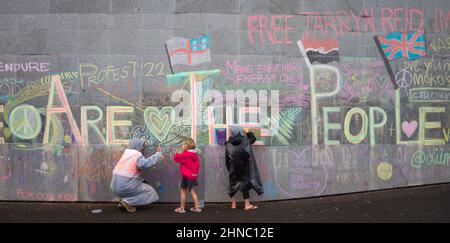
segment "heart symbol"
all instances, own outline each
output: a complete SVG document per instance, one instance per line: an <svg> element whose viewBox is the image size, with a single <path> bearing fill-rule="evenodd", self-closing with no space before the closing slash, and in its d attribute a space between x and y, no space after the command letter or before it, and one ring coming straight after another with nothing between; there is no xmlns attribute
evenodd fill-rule
<svg viewBox="0 0 450 243"><path fill-rule="evenodd" d="M402 124L402 129L408 138L411 137L417 128L417 121L414 120L410 122L404 121Z"/></svg>
<svg viewBox="0 0 450 243"><path fill-rule="evenodd" d="M161 142L165 140L169 131L174 123L175 119L175 112L173 107L166 106L159 110L155 107L147 107L144 112L144 120L147 127L154 136Z"/></svg>

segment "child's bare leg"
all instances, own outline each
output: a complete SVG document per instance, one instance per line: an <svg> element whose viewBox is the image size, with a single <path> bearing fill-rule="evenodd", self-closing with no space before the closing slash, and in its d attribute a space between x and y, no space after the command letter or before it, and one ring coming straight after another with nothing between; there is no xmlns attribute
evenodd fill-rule
<svg viewBox="0 0 450 243"><path fill-rule="evenodd" d="M181 188L180 193L181 199L180 204L180 208L185 209L186 195L186 189Z"/></svg>
<svg viewBox="0 0 450 243"><path fill-rule="evenodd" d="M194 188L192 188L190 192L193 199L195 208L200 208L200 204L198 198L198 196Z"/></svg>
<svg viewBox="0 0 450 243"><path fill-rule="evenodd" d="M232 207L230 208L234 209L237 208L236 196L234 194L231 199L232 201Z"/></svg>

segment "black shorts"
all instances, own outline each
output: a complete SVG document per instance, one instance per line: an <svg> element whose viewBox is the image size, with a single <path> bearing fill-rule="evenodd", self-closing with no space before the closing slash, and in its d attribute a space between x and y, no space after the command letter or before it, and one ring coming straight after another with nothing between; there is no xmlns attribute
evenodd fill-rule
<svg viewBox="0 0 450 243"><path fill-rule="evenodd" d="M189 180L185 178L182 178L180 185L180 188L185 189L189 189L189 190L194 187L197 186L198 186L198 182L196 179L195 181Z"/></svg>

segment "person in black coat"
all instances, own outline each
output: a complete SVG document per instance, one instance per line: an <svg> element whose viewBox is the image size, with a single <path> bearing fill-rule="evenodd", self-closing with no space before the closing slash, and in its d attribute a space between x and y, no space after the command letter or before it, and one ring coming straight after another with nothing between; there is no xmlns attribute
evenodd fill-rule
<svg viewBox="0 0 450 243"><path fill-rule="evenodd" d="M263 189L255 159L251 146L256 140L255 135L246 128L236 125L232 125L230 128L230 136L225 146L226 158L226 166L229 173L229 179L230 183L229 194L232 200L232 209L237 209L235 192L242 191L245 203L245 207L244 210L256 209L258 206L250 204L249 195L249 190L254 189L259 196L263 193Z"/></svg>

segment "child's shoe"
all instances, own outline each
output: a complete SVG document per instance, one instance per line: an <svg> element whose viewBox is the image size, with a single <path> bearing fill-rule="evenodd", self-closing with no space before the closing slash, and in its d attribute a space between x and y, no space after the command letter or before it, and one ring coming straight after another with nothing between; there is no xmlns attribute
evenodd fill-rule
<svg viewBox="0 0 450 243"><path fill-rule="evenodd" d="M182 214L186 213L185 209L180 207L178 208L177 208L173 211L177 213L182 213Z"/></svg>
<svg viewBox="0 0 450 243"><path fill-rule="evenodd" d="M202 212L202 209L200 208L193 207L191 208L190 209L191 212L195 212L199 213Z"/></svg>

